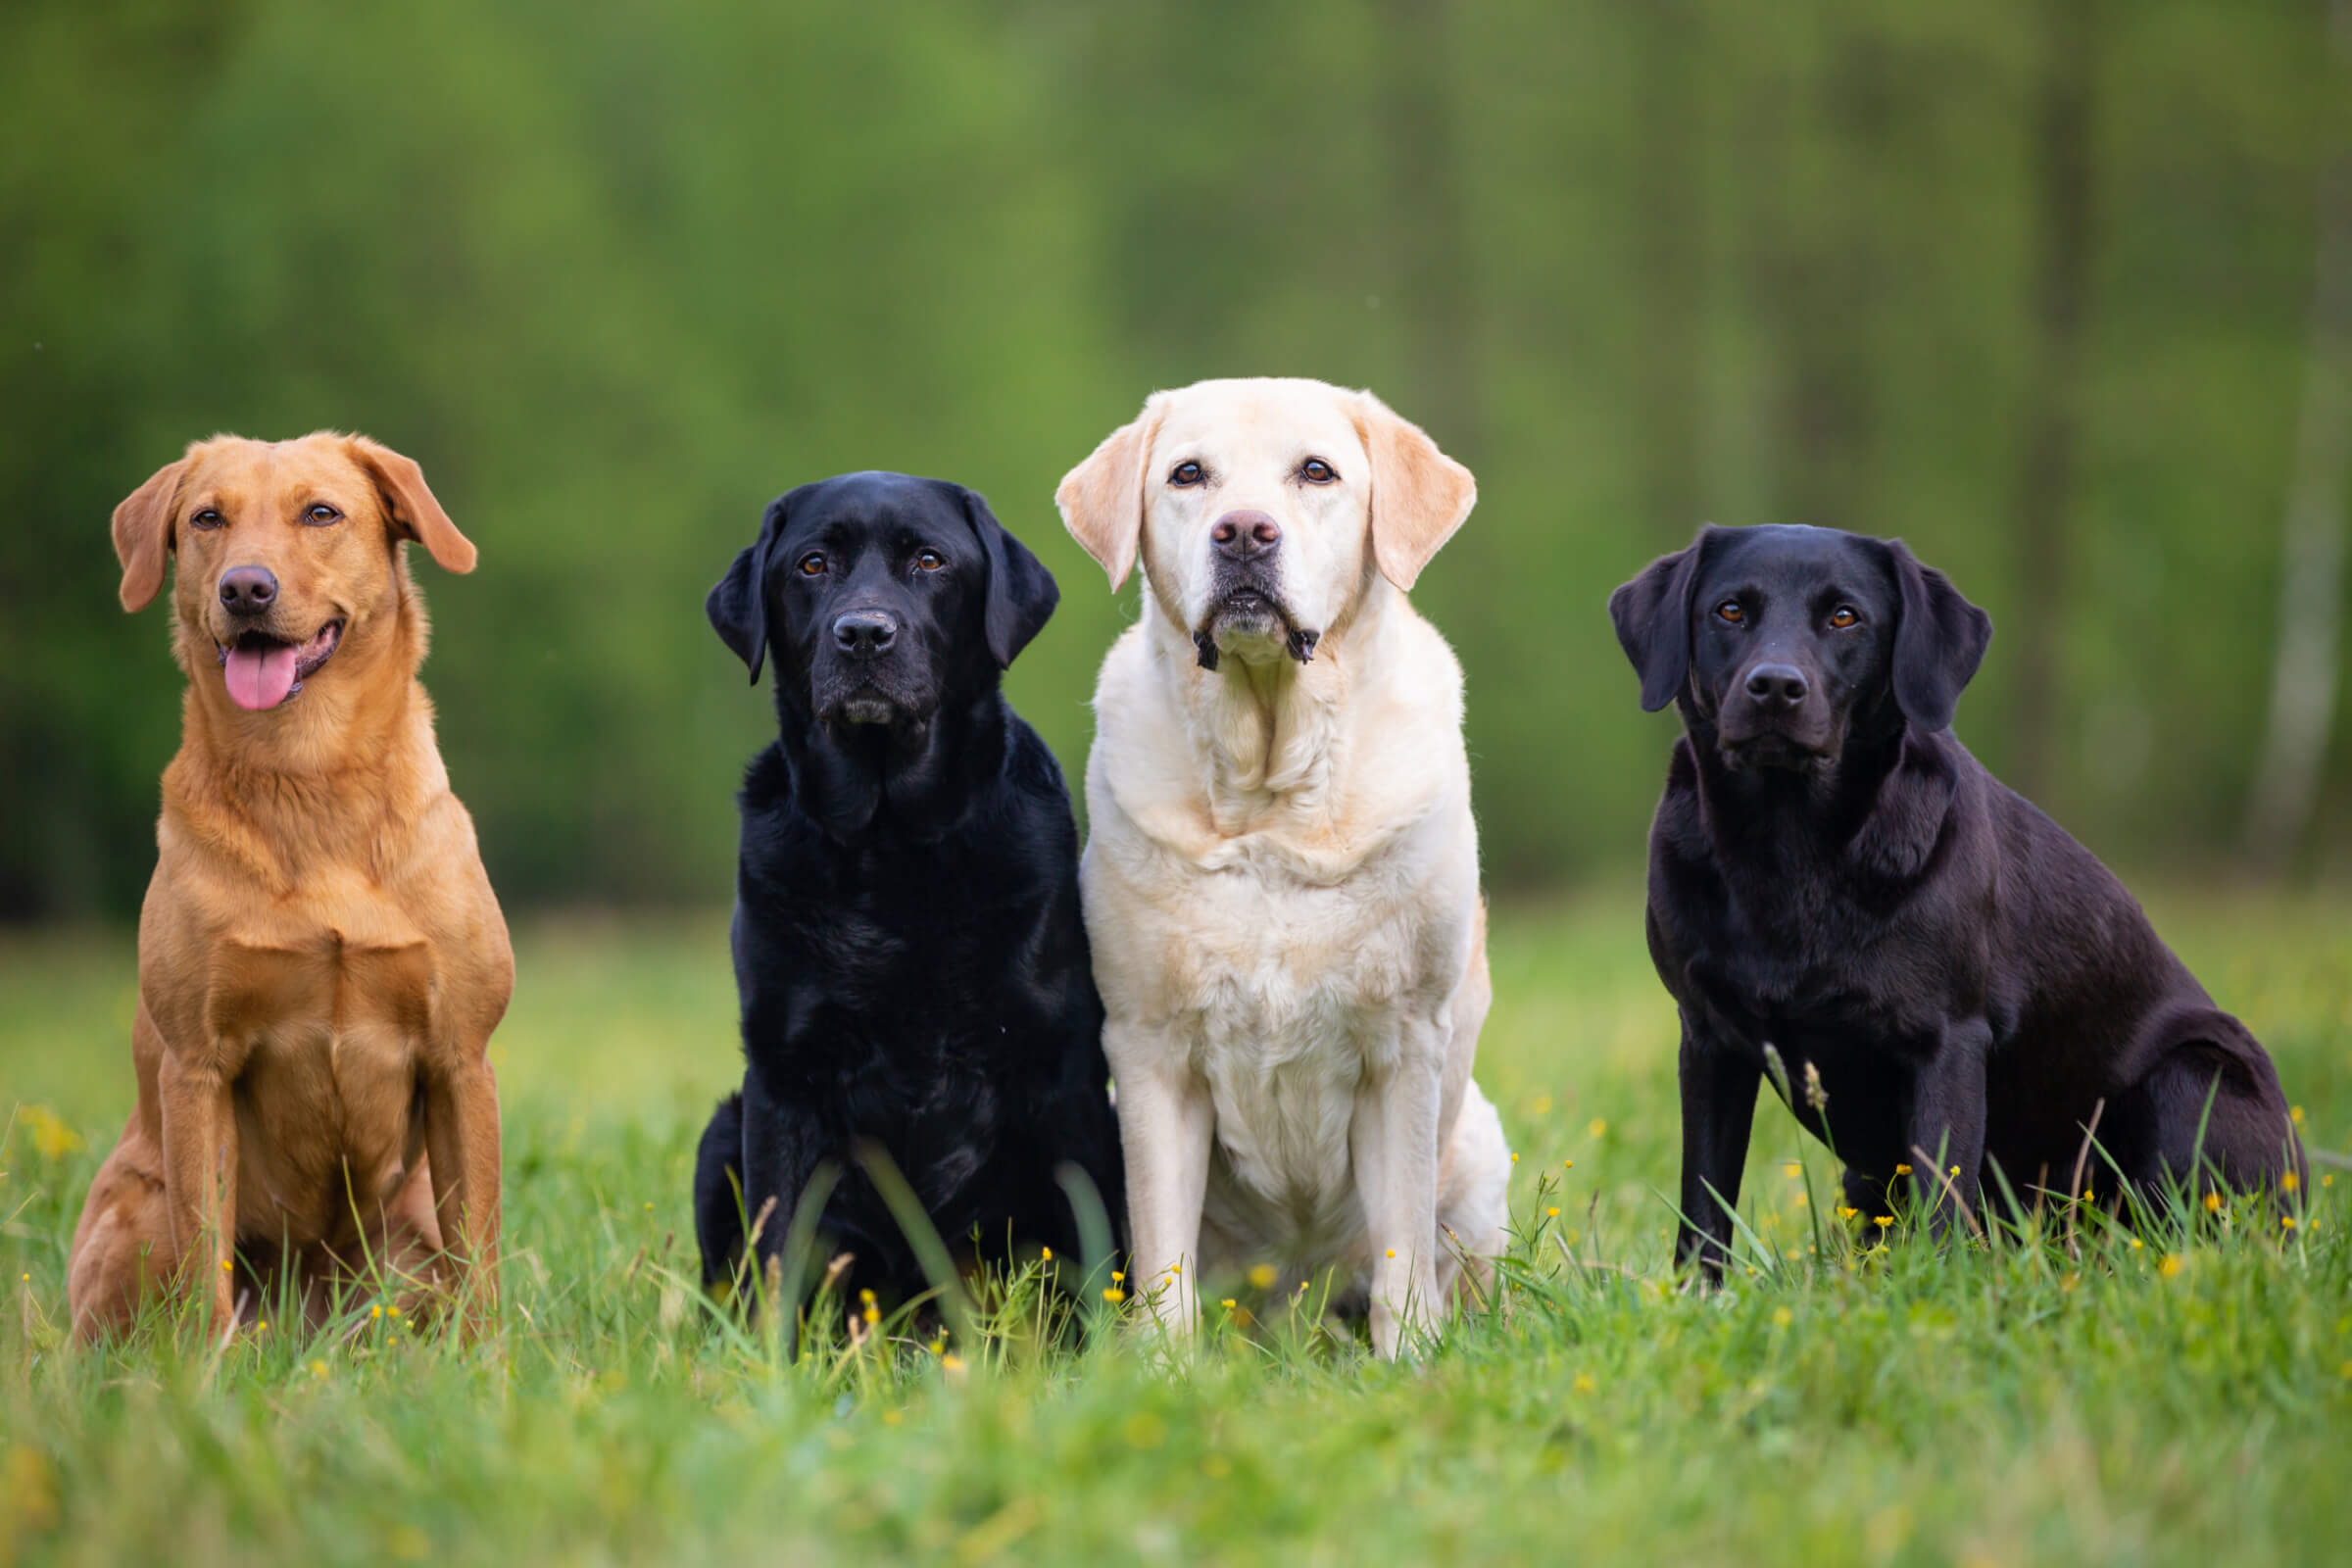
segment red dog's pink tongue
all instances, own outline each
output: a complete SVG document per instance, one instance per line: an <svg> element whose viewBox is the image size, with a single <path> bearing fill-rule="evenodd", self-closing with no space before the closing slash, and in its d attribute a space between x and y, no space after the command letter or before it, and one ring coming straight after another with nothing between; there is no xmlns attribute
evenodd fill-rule
<svg viewBox="0 0 2352 1568"><path fill-rule="evenodd" d="M239 646L228 650L224 670L225 685L232 701L247 710L270 710L285 700L295 683L298 652L293 645L278 644L262 651Z"/></svg>

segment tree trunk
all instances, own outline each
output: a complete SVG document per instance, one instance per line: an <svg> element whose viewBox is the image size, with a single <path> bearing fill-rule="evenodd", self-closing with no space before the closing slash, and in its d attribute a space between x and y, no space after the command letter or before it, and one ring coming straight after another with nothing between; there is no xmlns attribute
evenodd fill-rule
<svg viewBox="0 0 2352 1568"><path fill-rule="evenodd" d="M1701 14L1689 0L1645 0L1636 7L1638 212L1643 313L1638 443L1643 457L1642 525L1666 549L1685 544L1702 520L1700 469L1703 225L1700 100L1697 66Z"/></svg>
<svg viewBox="0 0 2352 1568"><path fill-rule="evenodd" d="M1388 0L1389 43L1384 115L1400 221L1394 228L1401 297L1395 302L1406 318L1410 401L1404 405L1446 450L1474 465L1480 442L1471 255L1452 98L1452 31L1449 0Z"/></svg>
<svg viewBox="0 0 2352 1568"><path fill-rule="evenodd" d="M2017 628L2008 775L2021 793L2047 806L2055 780L2055 743L2063 687L2060 651L2073 559L2070 517L2080 420L2081 363L2087 325L2091 242L2092 0L2043 0L2041 57L2033 158L2039 233L2033 280L2035 338L2026 393L2027 416L2017 504L2015 613L2006 618Z"/></svg>
<svg viewBox="0 0 2352 1568"><path fill-rule="evenodd" d="M2318 183L2314 272L2304 393L2283 524L2278 644L2267 733L2246 827L2247 850L2256 862L2271 873L2282 871L2307 833L2318 793L2335 708L2346 549L2346 468L2352 462L2352 149L2342 145L2341 116L2330 119L2339 140L2323 162ZM2331 0L2330 30L2339 80L2352 76L2352 0Z"/></svg>

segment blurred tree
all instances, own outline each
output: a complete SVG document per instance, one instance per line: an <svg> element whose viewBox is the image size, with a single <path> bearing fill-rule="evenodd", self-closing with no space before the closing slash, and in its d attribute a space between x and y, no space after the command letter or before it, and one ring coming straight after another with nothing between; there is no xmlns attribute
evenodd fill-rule
<svg viewBox="0 0 2352 1568"><path fill-rule="evenodd" d="M2340 111L2352 97L2352 0L2331 0L2329 33L2343 95L2329 123L2336 142L2317 180L2315 254L2305 387L2284 518L2278 650L2271 687L2269 725L2248 820L2247 847L2258 863L2279 870L2304 838L2313 810L2337 700L2347 532L2346 473L2352 466L2352 125Z"/></svg>
<svg viewBox="0 0 2352 1568"><path fill-rule="evenodd" d="M1218 373L1305 373L1373 388L1477 467L1481 506L1415 593L1463 657L1483 842L1497 886L1531 886L1636 863L1673 720L1641 715L1602 610L1607 590L1695 522L1820 521L1904 536L1994 612L2002 631L1960 722L1996 767L2043 724L2043 784L2102 853L2199 858L2228 852L2247 817L2277 627L2245 609L2278 593L2280 539L2240 519L2287 510L2288 445L2310 348L2315 180L2342 126L2342 76L2312 44L2313 0L2158 0L2101 8L2077 177L2097 196L2095 247L2080 234L2077 320L2061 574L2025 560L2032 432L2048 394L2047 236L2087 218L2044 176L2052 21L2089 0L2002 0L1968 8L1525 0L1143 0L1114 10L959 0L889 17L838 0L752 11L717 0L416 0L321 8L289 0L20 0L0 13L0 492L18 662L0 688L0 916L128 913L152 866L156 778L176 741L164 616L122 617L105 525L112 505L196 435L358 426L415 455L483 558L468 579L420 568L438 633L428 671L450 768L508 900L712 901L729 886L733 784L770 716L702 620L700 599L778 490L843 468L887 465L971 482L1061 577L1063 607L1007 686L1075 774L1096 663L1132 610L1065 537L1049 500L1057 477L1153 388ZM2352 865L2351 750L2339 735L2314 765L2312 846Z"/></svg>
<svg viewBox="0 0 2352 1568"><path fill-rule="evenodd" d="M2061 649L2072 593L2071 506L2081 416L2081 361L2087 333L2095 201L2092 136L2095 43L2093 0L2041 0L2032 149L2036 236L2032 284L2033 353L2022 399L2025 420L2016 509L2017 562L2013 709L2008 722L2010 783L2030 798L2051 805L2058 724L2064 710Z"/></svg>

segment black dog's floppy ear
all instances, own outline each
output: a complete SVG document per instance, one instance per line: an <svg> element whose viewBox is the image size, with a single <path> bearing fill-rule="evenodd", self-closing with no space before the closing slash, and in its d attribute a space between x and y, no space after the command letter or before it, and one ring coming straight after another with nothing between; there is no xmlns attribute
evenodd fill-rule
<svg viewBox="0 0 2352 1568"><path fill-rule="evenodd" d="M1609 611L1621 646L1642 679L1642 706L1644 711L1657 711L1673 701L1687 680L1690 648L1690 605L1705 530L1689 548L1657 559L1638 576L1617 588L1609 599Z"/></svg>
<svg viewBox="0 0 2352 1568"><path fill-rule="evenodd" d="M1993 632L1989 614L1966 600L1940 571L1922 565L1900 540L1886 542L1900 596L1901 614L1892 657L1892 689L1904 716L1921 730L1932 732L1949 727L1961 693L1977 671Z"/></svg>
<svg viewBox="0 0 2352 1568"><path fill-rule="evenodd" d="M749 666L751 684L758 685L767 650L766 596L770 548L781 531L790 495L778 498L767 507L756 543L739 552L728 570L706 598L707 616L722 641Z"/></svg>
<svg viewBox="0 0 2352 1568"><path fill-rule="evenodd" d="M1004 528L980 494L958 486L967 520L985 555L988 570L984 616L985 635L991 656L1001 669L1007 666L1048 622L1058 602L1058 588L1052 574L1025 545Z"/></svg>

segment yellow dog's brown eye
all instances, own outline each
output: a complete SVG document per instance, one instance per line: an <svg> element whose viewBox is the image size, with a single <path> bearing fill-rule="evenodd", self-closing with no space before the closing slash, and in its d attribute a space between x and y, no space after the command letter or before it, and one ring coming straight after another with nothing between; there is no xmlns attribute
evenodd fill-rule
<svg viewBox="0 0 2352 1568"><path fill-rule="evenodd" d="M1169 483L1179 487L1187 487L1199 485L1204 481L1204 470L1198 461L1187 461L1176 466L1169 474Z"/></svg>
<svg viewBox="0 0 2352 1568"><path fill-rule="evenodd" d="M195 528L208 530L220 527L223 520L216 509L206 508L194 513L189 519L190 525Z"/></svg>
<svg viewBox="0 0 2352 1568"><path fill-rule="evenodd" d="M945 560L938 552L926 549L918 553L915 559L915 564L920 570L927 572L937 571L945 565Z"/></svg>
<svg viewBox="0 0 2352 1568"><path fill-rule="evenodd" d="M826 569L826 560L822 553L811 553L799 560L798 568L803 575L811 577L823 574Z"/></svg>
<svg viewBox="0 0 2352 1568"><path fill-rule="evenodd" d="M1336 471L1325 461L1315 458L1309 458L1300 466L1300 476L1307 482L1320 485L1335 482L1338 477Z"/></svg>
<svg viewBox="0 0 2352 1568"><path fill-rule="evenodd" d="M321 503L310 507L305 515L307 521L315 525L325 525L339 520L343 514L331 506Z"/></svg>
<svg viewBox="0 0 2352 1568"><path fill-rule="evenodd" d="M1745 616L1742 607L1736 601L1726 601L1717 607L1715 612L1720 619L1735 625L1743 623Z"/></svg>
<svg viewBox="0 0 2352 1568"><path fill-rule="evenodd" d="M1850 606L1841 605L1833 612L1829 618L1829 623L1832 627L1839 629L1849 628L1857 624L1860 618L1858 612Z"/></svg>

